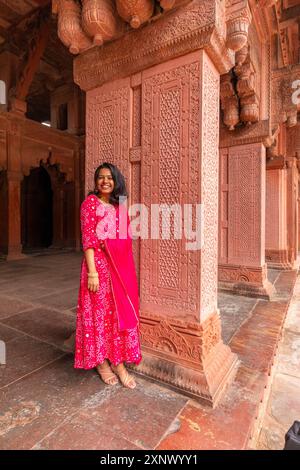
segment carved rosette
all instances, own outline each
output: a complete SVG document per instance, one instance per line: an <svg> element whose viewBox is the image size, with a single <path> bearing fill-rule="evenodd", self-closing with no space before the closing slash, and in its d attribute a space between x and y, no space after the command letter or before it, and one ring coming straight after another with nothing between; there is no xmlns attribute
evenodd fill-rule
<svg viewBox="0 0 300 470"><path fill-rule="evenodd" d="M104 41L112 39L116 32L117 28L117 24L114 5L112 0L83 0L82 17L82 23L84 31L93 38L93 45L102 45Z"/></svg>
<svg viewBox="0 0 300 470"><path fill-rule="evenodd" d="M58 7L58 35L63 44L68 47L70 52L73 54L78 54L82 52L91 47L92 44L90 40L86 35L83 30L81 26L81 11L79 5L72 0L61 0Z"/></svg>
<svg viewBox="0 0 300 470"><path fill-rule="evenodd" d="M132 28L138 28L142 24L149 20L153 13L154 5L153 0L116 0L116 5L119 16L131 25Z"/></svg>

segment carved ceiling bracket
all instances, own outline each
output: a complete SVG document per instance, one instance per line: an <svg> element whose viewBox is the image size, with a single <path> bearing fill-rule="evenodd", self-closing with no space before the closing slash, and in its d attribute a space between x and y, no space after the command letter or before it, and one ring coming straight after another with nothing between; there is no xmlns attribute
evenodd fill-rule
<svg viewBox="0 0 300 470"><path fill-rule="evenodd" d="M234 66L234 53L225 46L225 27L224 4L218 0L202 0L200 1L192 1L184 4L180 3L180 8L173 9L166 14L161 15L158 21L152 21L135 31L130 31L117 39L108 42L102 47L94 47L77 57L74 61L74 80L83 90L87 91L117 78L123 78L155 65L197 50L204 49L221 75L227 72Z"/></svg>
<svg viewBox="0 0 300 470"><path fill-rule="evenodd" d="M224 123L230 130L234 130L236 125L244 123L248 125L259 121L259 100L256 91L256 82L255 71L250 56L250 49L247 43L241 50L236 53L236 65L229 73L222 76L220 93L221 101L221 105L223 112L223 119Z"/></svg>
<svg viewBox="0 0 300 470"><path fill-rule="evenodd" d="M248 0L226 0L226 25L227 29L226 42L226 46L230 49L236 52L240 50L247 43L248 37L248 31L252 18L251 12L248 4Z"/></svg>

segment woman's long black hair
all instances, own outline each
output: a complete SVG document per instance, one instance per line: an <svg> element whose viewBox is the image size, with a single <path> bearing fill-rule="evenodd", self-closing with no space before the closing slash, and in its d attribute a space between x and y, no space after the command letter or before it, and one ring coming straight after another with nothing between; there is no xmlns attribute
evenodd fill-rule
<svg viewBox="0 0 300 470"><path fill-rule="evenodd" d="M123 175L117 167L117 166L107 162L104 162L95 170L94 179L95 188L94 191L90 191L88 195L93 194L98 195L98 190L96 189L98 177L101 169L106 168L110 170L111 172L114 183L114 187L113 191L110 195L109 202L112 204L119 204L119 196L127 197L128 195L126 188L125 180Z"/></svg>

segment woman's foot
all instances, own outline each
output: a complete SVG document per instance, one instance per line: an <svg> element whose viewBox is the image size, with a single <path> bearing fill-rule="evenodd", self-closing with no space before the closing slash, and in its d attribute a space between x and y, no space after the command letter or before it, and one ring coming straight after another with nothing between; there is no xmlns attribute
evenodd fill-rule
<svg viewBox="0 0 300 470"><path fill-rule="evenodd" d="M96 368L101 378L105 384L110 385L115 385L118 383L118 379L110 367L107 361L106 360L101 364L97 364Z"/></svg>
<svg viewBox="0 0 300 470"><path fill-rule="evenodd" d="M133 389L136 387L136 383L134 377L128 373L123 363L116 366L112 366L113 371L116 373L120 380L123 386L127 388Z"/></svg>

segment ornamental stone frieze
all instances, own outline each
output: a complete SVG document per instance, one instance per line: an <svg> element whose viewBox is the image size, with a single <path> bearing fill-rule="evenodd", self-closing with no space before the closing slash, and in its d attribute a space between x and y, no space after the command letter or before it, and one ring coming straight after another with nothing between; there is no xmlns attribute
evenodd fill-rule
<svg viewBox="0 0 300 470"><path fill-rule="evenodd" d="M162 14L157 21L151 21L143 27L122 36L115 40L107 42L103 47L94 47L82 55L76 58L74 62L74 80L83 90L88 91L111 80L122 78L141 71L149 67L203 48L213 62L218 71L223 74L229 71L234 66L234 52L228 49L225 44L225 24L224 5L218 0L204 0L202 1L193 1L182 5L178 8L172 10L166 14Z"/></svg>
<svg viewBox="0 0 300 470"><path fill-rule="evenodd" d="M251 15L247 0L229 0L225 3L221 0L114 0L60 0L52 0L52 12L58 15L58 34L61 40L69 49L72 54L79 54L89 49L117 39L133 29L138 29L144 24L160 21L166 16L164 12L176 11L172 25L169 29L169 33L173 41L172 47L181 35L181 28L180 21L181 11L187 8L197 13L197 29L207 35L206 44L209 40L213 49L222 47L224 59L228 62L228 56L232 57L232 53L241 50L247 42L248 36L248 29L251 22ZM157 23L155 29L148 32L147 38L141 37L138 43L142 50L145 46L144 40L152 42L162 24ZM192 18L190 28L187 28L187 34L193 29L194 23ZM164 46L166 35L160 45ZM214 35L208 34L214 31ZM198 48L202 46L199 42Z"/></svg>

